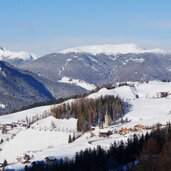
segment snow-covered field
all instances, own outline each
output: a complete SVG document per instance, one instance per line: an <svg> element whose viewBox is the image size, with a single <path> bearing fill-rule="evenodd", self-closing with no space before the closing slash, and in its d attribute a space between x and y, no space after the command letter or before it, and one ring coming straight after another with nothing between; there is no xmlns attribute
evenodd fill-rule
<svg viewBox="0 0 171 171"><path fill-rule="evenodd" d="M58 81L64 83L73 84L79 86L89 91L90 91L96 88L96 86L92 84L90 84L84 81L77 79L71 79L67 77L64 77L60 80Z"/></svg>
<svg viewBox="0 0 171 171"><path fill-rule="evenodd" d="M0 104L0 108L4 109L5 107L5 105L4 104Z"/></svg>
<svg viewBox="0 0 171 171"><path fill-rule="evenodd" d="M39 107L24 111L3 116L0 117L0 124L10 124L13 122L24 122L28 119L34 119L37 115L39 119L32 124L29 128L24 127L23 128L21 124L11 130L6 134L0 134L0 139L3 139L4 141L0 146L1 149L0 154L0 163L5 159L11 164L11 167L18 167L22 165L16 161L16 157L24 153L30 154L34 156L33 160L42 160L48 156L54 156L58 158L67 156L68 157L73 157L76 151L90 147L93 148L100 144L104 148L108 148L114 140L118 141L126 139L134 134L133 132L128 134L122 135L115 133L107 138L103 138L98 136L99 130L95 129L93 138L89 132L84 134L73 142L68 144L69 135L74 136L72 135L77 134L76 128L77 124L77 120L73 118L61 120L55 118L51 116L49 116L49 112L53 105L49 106ZM99 90L99 92L91 94L86 98L97 98L101 96L108 95L120 96L128 105L126 111L124 118L131 122L129 122L110 126L108 129L118 130L122 128L122 127L131 128L138 124L142 124L147 126L151 126L159 122L164 124L167 122L171 121L171 83L153 81L148 83L129 83L135 86L124 86L109 90L105 88ZM161 98L156 95L160 92L167 92L168 96L164 98ZM70 100L69 102L74 100Z"/></svg>

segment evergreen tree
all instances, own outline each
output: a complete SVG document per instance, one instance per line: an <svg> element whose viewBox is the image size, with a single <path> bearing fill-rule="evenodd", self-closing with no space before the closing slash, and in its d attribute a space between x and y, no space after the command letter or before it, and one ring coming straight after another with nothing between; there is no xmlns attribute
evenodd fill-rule
<svg viewBox="0 0 171 171"><path fill-rule="evenodd" d="M74 142L76 138L75 135L75 133L74 133L72 138L72 142Z"/></svg>
<svg viewBox="0 0 171 171"><path fill-rule="evenodd" d="M72 143L71 135L69 135L68 143Z"/></svg>
<svg viewBox="0 0 171 171"><path fill-rule="evenodd" d="M114 121L122 117L123 113L123 105L122 101L118 97L110 96L106 96L102 97L102 95L100 98L96 99L89 99L85 98L77 100L70 104L65 104L57 106L59 107L54 107L51 111L54 117L61 119L66 118L74 117L74 118L78 119L77 127L78 131L85 131L89 130L92 125L96 126L97 125L102 125L103 120L104 122L104 118L106 111L107 111L111 119Z"/></svg>

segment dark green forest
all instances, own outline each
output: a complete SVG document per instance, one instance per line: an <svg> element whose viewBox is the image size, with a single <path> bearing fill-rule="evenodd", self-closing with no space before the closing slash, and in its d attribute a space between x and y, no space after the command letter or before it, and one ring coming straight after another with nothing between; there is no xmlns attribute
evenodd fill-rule
<svg viewBox="0 0 171 171"><path fill-rule="evenodd" d="M113 123L118 119L122 117L124 112L124 106L123 102L119 97L109 96L105 96L97 99L93 99L83 98L77 100L71 103L63 103L63 104L53 108L51 111L54 117L57 118L63 119L64 118L70 118L72 117L78 119L78 122L77 127L78 131L84 131L82 132L89 130L91 126L95 126L98 125L103 128L104 117L106 113L110 116L113 122Z"/></svg>

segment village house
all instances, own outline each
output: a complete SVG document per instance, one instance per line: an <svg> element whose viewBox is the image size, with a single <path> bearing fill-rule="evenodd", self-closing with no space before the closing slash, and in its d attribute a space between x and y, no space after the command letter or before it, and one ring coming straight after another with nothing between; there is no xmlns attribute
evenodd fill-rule
<svg viewBox="0 0 171 171"><path fill-rule="evenodd" d="M121 135L125 135L134 130L131 128L124 128L122 127L119 131L118 133Z"/></svg>
<svg viewBox="0 0 171 171"><path fill-rule="evenodd" d="M31 157L31 156L27 154L22 154L24 155L17 156L16 159L17 161L23 164L30 163L30 160L34 157Z"/></svg>
<svg viewBox="0 0 171 171"><path fill-rule="evenodd" d="M158 122L157 124L156 122L156 128L161 128L163 125L162 124Z"/></svg>
<svg viewBox="0 0 171 171"><path fill-rule="evenodd" d="M7 134L8 131L6 125L1 125L0 128L2 134Z"/></svg>
<svg viewBox="0 0 171 171"><path fill-rule="evenodd" d="M134 126L134 131L141 131L146 130L146 127L143 125L139 124Z"/></svg>
<svg viewBox="0 0 171 171"><path fill-rule="evenodd" d="M90 131L94 131L96 127L91 126Z"/></svg>
<svg viewBox="0 0 171 171"><path fill-rule="evenodd" d="M0 125L0 130L2 134L2 129L5 127L2 125Z"/></svg>
<svg viewBox="0 0 171 171"><path fill-rule="evenodd" d="M157 98L164 98L169 96L169 92L161 92L157 93Z"/></svg>
<svg viewBox="0 0 171 171"><path fill-rule="evenodd" d="M108 136L112 135L112 131L111 131L107 129L102 129L104 130L100 130L99 133L99 137L107 138Z"/></svg>
<svg viewBox="0 0 171 171"><path fill-rule="evenodd" d="M56 157L52 156L47 156L45 159L45 160L48 164L52 164L57 161Z"/></svg>

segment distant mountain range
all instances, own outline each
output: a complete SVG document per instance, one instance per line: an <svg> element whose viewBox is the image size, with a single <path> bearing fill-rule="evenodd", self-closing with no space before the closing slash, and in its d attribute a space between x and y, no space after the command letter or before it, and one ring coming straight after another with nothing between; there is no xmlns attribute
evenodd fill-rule
<svg viewBox="0 0 171 171"><path fill-rule="evenodd" d="M17 67L26 69L53 81L57 82L65 77L72 79L77 79L82 80L88 83L98 86L109 83L113 83L123 81L137 81L162 80L171 80L171 53L158 49L146 50L140 48L133 44L125 44L121 45L112 45L88 46L68 49L55 53L49 54L35 60L29 62L16 65Z"/></svg>
<svg viewBox="0 0 171 171"><path fill-rule="evenodd" d="M17 103L17 100L12 100L12 97L19 97L16 99L21 99L21 96L12 93L19 92L22 94L24 99L21 105L47 100L54 98L65 97L72 95L78 94L99 86L110 83L114 83L124 81L140 81L140 82L152 80L171 80L171 53L158 49L152 49L148 50L139 48L136 44L121 44L117 45L110 45L88 46L72 48L55 53L50 54L37 58L34 54L33 56L27 53L16 52L12 53L0 47L0 60L10 63L11 65L1 61L1 68L6 68L6 72L11 72L8 74L8 79L5 78L4 69L1 69L0 80L4 84L0 84L0 90L3 89L1 85L5 84L6 89L1 92L3 99L9 99L8 102ZM20 76L13 74L15 71L21 73ZM4 80L12 81L12 84L7 84ZM0 99L0 104L7 104ZM9 98L7 98L9 94L12 94ZM10 65L16 66L14 68ZM25 74L30 76L28 78ZM30 77L32 77L31 81L30 83Z"/></svg>
<svg viewBox="0 0 171 171"><path fill-rule="evenodd" d="M149 53L166 54L167 52L163 50L159 49L143 49L137 46L136 44L131 43L129 44L122 44L110 45L112 44L101 45L83 46L79 47L71 48L60 51L59 53L67 54L68 53L85 53L90 54L95 56L96 55L102 54L109 55L114 55L114 56L122 54L127 54L131 53L138 54Z"/></svg>
<svg viewBox="0 0 171 171"><path fill-rule="evenodd" d="M5 49L5 48L0 47L0 60L7 61L22 61L20 60L25 61L29 61L37 59L37 56L35 54L26 52L24 51L13 52Z"/></svg>

